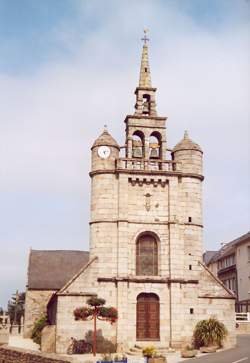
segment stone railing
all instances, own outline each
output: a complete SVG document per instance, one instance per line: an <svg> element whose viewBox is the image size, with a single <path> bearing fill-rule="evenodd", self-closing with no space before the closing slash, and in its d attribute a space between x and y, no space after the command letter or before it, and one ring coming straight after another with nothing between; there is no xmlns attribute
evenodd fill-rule
<svg viewBox="0 0 250 363"><path fill-rule="evenodd" d="M145 171L143 170L154 171L163 171L172 172L181 171L181 162L178 162L170 160L145 159L135 158L120 158L116 160L116 169L119 170L140 170Z"/></svg>
<svg viewBox="0 0 250 363"><path fill-rule="evenodd" d="M234 314L236 315L236 322L246 322L250 323L250 312L240 312L242 313L238 313Z"/></svg>

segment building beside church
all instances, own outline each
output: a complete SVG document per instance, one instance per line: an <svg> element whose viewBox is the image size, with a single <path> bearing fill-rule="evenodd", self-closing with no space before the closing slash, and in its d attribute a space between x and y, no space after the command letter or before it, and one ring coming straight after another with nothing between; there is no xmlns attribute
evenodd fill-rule
<svg viewBox="0 0 250 363"><path fill-rule="evenodd" d="M217 251L206 251L203 256L204 261L209 269L222 281L224 285L234 292L236 297L236 310L239 312L250 312L250 232L248 232L235 239L227 243L223 243L223 246Z"/></svg>
<svg viewBox="0 0 250 363"><path fill-rule="evenodd" d="M185 131L183 139L174 147L168 158L168 141L166 131L166 117L162 117L157 114L156 99L156 88L152 87L148 55L148 44L145 38L142 53L139 84L135 91L136 100L134 113L125 117L125 148L121 148L108 131L104 130L91 147L92 164L90 173L91 187L90 247L88 262L84 261L77 271L71 271L69 281L59 282L48 289L45 282L42 286L46 293L46 302L51 326L54 330L57 353L65 353L70 342L70 337L81 339L88 337L93 330L92 322L74 321L73 310L83 305L90 296L97 295L105 299L108 305L116 307L119 315L117 323L110 325L106 322L98 321L99 334L117 345L117 350L123 350L136 345L147 345L152 343L156 346L178 347L191 340L194 327L199 320L214 316L225 324L229 332L227 346L235 345L234 294L221 283L202 262L202 187L203 177L202 168L203 152L199 145L193 142ZM25 323L27 337L35 318L31 311L38 302L29 303L34 293L28 281ZM39 288L35 293L40 294ZM62 269L67 265L66 261Z"/></svg>

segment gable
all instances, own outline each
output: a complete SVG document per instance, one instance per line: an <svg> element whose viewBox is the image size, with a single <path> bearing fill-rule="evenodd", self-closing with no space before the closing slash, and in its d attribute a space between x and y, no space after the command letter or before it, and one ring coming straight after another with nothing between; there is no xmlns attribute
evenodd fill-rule
<svg viewBox="0 0 250 363"><path fill-rule="evenodd" d="M201 270L199 289L199 296L202 297L207 297L228 298L235 298L235 296L233 292L223 285L223 283L207 268L204 264L200 262Z"/></svg>

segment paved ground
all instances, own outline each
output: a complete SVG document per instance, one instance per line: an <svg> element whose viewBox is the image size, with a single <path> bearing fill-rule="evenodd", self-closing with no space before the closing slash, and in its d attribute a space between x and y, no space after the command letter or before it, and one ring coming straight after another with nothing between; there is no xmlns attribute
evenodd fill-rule
<svg viewBox="0 0 250 363"><path fill-rule="evenodd" d="M233 349L226 350L221 352L210 354L208 354L203 357L185 360L186 363L221 363L250 363L250 335L241 335L237 337L237 347Z"/></svg>
<svg viewBox="0 0 250 363"><path fill-rule="evenodd" d="M39 345L34 343L31 339L25 339L20 336L10 335L9 339L9 343L8 345L13 347L17 347L27 349L38 351L39 351Z"/></svg>
<svg viewBox="0 0 250 363"><path fill-rule="evenodd" d="M180 358L180 352L170 353L167 356L167 363L181 363L179 362L195 363L250 363L250 335L243 335L237 337L237 347L233 349L222 351L217 353L209 354L201 354L197 357L192 359L186 359ZM24 339L18 336L10 336L9 345L15 347L20 347L33 350L39 350L38 344L33 343L32 339ZM73 363L81 363L87 361L92 362L96 362L100 356L98 354L96 358L93 358L93 355L85 354L87 355L78 355L68 356ZM128 361L132 363L142 363L144 360L140 357L134 357Z"/></svg>

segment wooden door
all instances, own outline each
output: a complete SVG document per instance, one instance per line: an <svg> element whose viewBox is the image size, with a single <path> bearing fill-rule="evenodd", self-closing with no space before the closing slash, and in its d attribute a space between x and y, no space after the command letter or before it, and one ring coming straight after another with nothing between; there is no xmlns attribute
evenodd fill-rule
<svg viewBox="0 0 250 363"><path fill-rule="evenodd" d="M154 294L149 294L143 293L138 296L137 301L137 340L159 340L160 336L159 331L159 300L158 296Z"/></svg>

